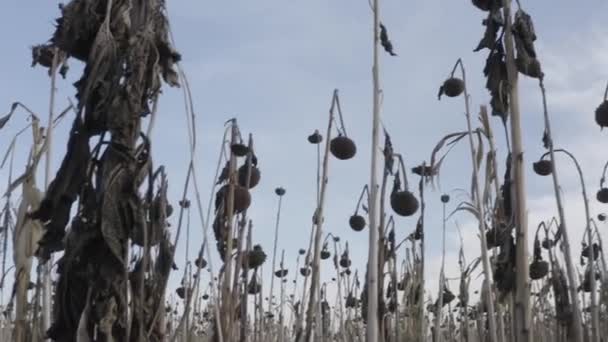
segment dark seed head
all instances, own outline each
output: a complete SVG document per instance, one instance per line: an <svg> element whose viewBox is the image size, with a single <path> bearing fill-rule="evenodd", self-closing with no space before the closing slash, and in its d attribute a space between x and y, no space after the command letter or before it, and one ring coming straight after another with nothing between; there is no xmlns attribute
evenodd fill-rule
<svg viewBox="0 0 608 342"><path fill-rule="evenodd" d="M246 156L249 152L249 147L243 144L237 143L231 145L231 151L234 155L238 157L242 157Z"/></svg>
<svg viewBox="0 0 608 342"><path fill-rule="evenodd" d="M597 217L599 221L603 221L602 222L606 220L607 217L606 214L602 213L599 213Z"/></svg>
<svg viewBox="0 0 608 342"><path fill-rule="evenodd" d="M207 266L207 262L204 258L200 257L198 257L195 261L195 265L199 268L205 268Z"/></svg>
<svg viewBox="0 0 608 342"><path fill-rule="evenodd" d="M487 246L488 248L492 248L499 247L503 245L508 235L507 231L506 231L500 227L494 227L486 231L486 240Z"/></svg>
<svg viewBox="0 0 608 342"><path fill-rule="evenodd" d="M547 176L551 174L552 172L552 164L550 160L549 160L542 159L538 161L533 163L533 169L535 173L541 176Z"/></svg>
<svg viewBox="0 0 608 342"><path fill-rule="evenodd" d="M479 9L483 11L489 11L491 7L491 0L472 0L473 5Z"/></svg>
<svg viewBox="0 0 608 342"><path fill-rule="evenodd" d="M341 267L346 268L350 267L351 263L351 261L346 257L342 256L340 259L339 263Z"/></svg>
<svg viewBox="0 0 608 342"><path fill-rule="evenodd" d="M314 133L308 136L308 139L309 143L314 144L318 144L322 142L323 138L321 134L317 131L314 132Z"/></svg>
<svg viewBox="0 0 608 342"><path fill-rule="evenodd" d="M280 187L279 187L275 189L275 194L279 196L281 196L285 195L286 191L284 188Z"/></svg>
<svg viewBox="0 0 608 342"><path fill-rule="evenodd" d="M357 150L354 141L344 135L340 135L332 140L330 144L330 150L333 155L338 159L342 160L346 160L350 159L355 156Z"/></svg>
<svg viewBox="0 0 608 342"><path fill-rule="evenodd" d="M608 126L608 100L604 100L598 107L595 112L595 119L597 124L602 128Z"/></svg>
<svg viewBox="0 0 608 342"><path fill-rule="evenodd" d="M596 197L598 201L605 204L608 203L608 188L601 188L597 193Z"/></svg>
<svg viewBox="0 0 608 342"><path fill-rule="evenodd" d="M364 217L360 215L354 215L350 217L349 222L350 227L355 231L359 232L365 228L366 222Z"/></svg>
<svg viewBox="0 0 608 342"><path fill-rule="evenodd" d="M443 194L441 197L441 202L444 203L448 203L450 199L450 196L446 194Z"/></svg>
<svg viewBox="0 0 608 342"><path fill-rule="evenodd" d="M252 278L248 285L248 294L253 295L255 295L259 293L261 289L261 285L259 284L255 278Z"/></svg>
<svg viewBox="0 0 608 342"><path fill-rule="evenodd" d="M464 85L465 87L463 80L453 77L449 77L444 83L442 87L443 87L443 92L446 96L451 97L456 97L462 94L464 90Z"/></svg>
<svg viewBox="0 0 608 342"><path fill-rule="evenodd" d="M309 276L311 273L311 269L307 267L304 267L300 268L300 274L305 277Z"/></svg>
<svg viewBox="0 0 608 342"><path fill-rule="evenodd" d="M444 288L443 297L443 304L444 306L447 305L455 299L455 295L449 290L450 289Z"/></svg>
<svg viewBox="0 0 608 342"><path fill-rule="evenodd" d="M536 280L540 279L544 277L548 274L549 268L549 263L543 260L535 260L530 264L529 269L529 273L530 277L532 280Z"/></svg>
<svg viewBox="0 0 608 342"><path fill-rule="evenodd" d="M306 252L306 250L304 249L299 249L299 253L300 255L304 255Z"/></svg>
<svg viewBox="0 0 608 342"><path fill-rule="evenodd" d="M328 250L324 248L320 253L320 256L322 260L326 260L326 259L330 258L331 254Z"/></svg>
<svg viewBox="0 0 608 342"><path fill-rule="evenodd" d="M248 190L244 186L234 185L234 210L238 213L242 212L247 209L248 209L251 203L251 196ZM227 202L229 197L229 185L225 185L218 191L223 193L223 197L226 201L226 209L228 206Z"/></svg>
<svg viewBox="0 0 608 342"><path fill-rule="evenodd" d="M279 278L283 278L283 277L287 276L288 272L288 270L286 269L283 269L275 271L275 276Z"/></svg>
<svg viewBox="0 0 608 342"><path fill-rule="evenodd" d="M588 245L583 248L581 253L582 257L589 258L592 250L593 252L593 259L596 260L598 259L599 253L601 249L599 245L597 243L593 243L592 247L591 249Z"/></svg>
<svg viewBox="0 0 608 342"><path fill-rule="evenodd" d="M186 295L186 289L182 286L178 288L177 287L176 292L179 298L184 299ZM192 289L188 289L188 297L191 297L192 295Z"/></svg>
<svg viewBox="0 0 608 342"><path fill-rule="evenodd" d="M266 259L266 255L260 245L255 245L253 249L247 253L246 261L248 262L248 265L250 269L255 269L259 267L264 263Z"/></svg>
<svg viewBox="0 0 608 342"><path fill-rule="evenodd" d="M415 196L410 191L404 190L406 191L397 191L391 194L391 207L398 215L403 216L409 216L413 215L417 211L419 207L419 203Z"/></svg>
<svg viewBox="0 0 608 342"><path fill-rule="evenodd" d="M251 165L251 172L249 182L249 189L254 188L259 182L261 177L261 173L258 167ZM238 170L238 182L242 187L246 187L247 180L248 168L246 164L243 164Z"/></svg>

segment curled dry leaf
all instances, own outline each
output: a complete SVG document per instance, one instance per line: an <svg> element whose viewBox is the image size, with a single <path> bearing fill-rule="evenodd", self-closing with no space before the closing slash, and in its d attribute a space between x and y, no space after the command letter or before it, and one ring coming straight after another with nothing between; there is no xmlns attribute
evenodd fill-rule
<svg viewBox="0 0 608 342"><path fill-rule="evenodd" d="M387 53L388 53L392 56L397 56L397 54L393 51L393 47L392 43L389 38L388 35L386 27L381 23L379 24L380 28L380 41L381 45Z"/></svg>

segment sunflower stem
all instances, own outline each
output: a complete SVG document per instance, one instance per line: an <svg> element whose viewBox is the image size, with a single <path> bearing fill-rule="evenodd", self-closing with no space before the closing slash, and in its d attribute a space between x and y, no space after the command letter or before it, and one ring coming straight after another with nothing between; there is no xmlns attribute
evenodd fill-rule
<svg viewBox="0 0 608 342"><path fill-rule="evenodd" d="M561 243L564 255L568 280L570 284L569 288L573 311L572 323L571 327L573 330L573 337L575 342L583 342L582 316L577 292L578 284L578 280L576 274L576 269L574 265L570 244L569 234L566 221L561 189L557 171L554 146L551 128L551 124L549 115L543 78L540 78L539 85L542 96L545 133L548 138L548 147L549 151L544 154L550 156L552 172L551 172L555 197L560 224L557 228L562 236Z"/></svg>
<svg viewBox="0 0 608 342"><path fill-rule="evenodd" d="M378 245L379 241L378 222L378 205L378 182L377 178L378 168L379 134L380 122L380 106L379 53L379 15L380 9L379 4L379 0L373 0L373 66L372 70L373 78L373 105L370 180L369 213L369 249L367 269L367 296L368 300L367 315L366 342L374 342L379 341L379 329L377 316L378 312L378 287L383 285L379 283L378 275L379 277L378 262L379 257Z"/></svg>
<svg viewBox="0 0 608 342"><path fill-rule="evenodd" d="M471 194L474 196L474 203L478 213L479 232L480 236L482 265L485 279L483 284L486 294L487 315L489 330L490 342L497 342L496 319L494 307L493 283L492 268L489 257L485 235L486 231L485 210L482 200L481 186L479 180L479 166L476 159L476 153L475 149L469 104L470 99L468 93L466 83L466 73L463 65L460 61L460 67L463 79L464 87L465 111L473 170L473 185L475 193Z"/></svg>
<svg viewBox="0 0 608 342"><path fill-rule="evenodd" d="M515 214L516 240L516 269L517 273L524 276L517 277L515 289L515 317L516 338L517 342L531 342L530 309L530 290L528 256L528 230L527 203L525 185L524 156L519 99L518 72L515 61L515 52L512 25L511 6L512 0L503 0L503 16L506 21L504 32L507 74L510 87L509 92L509 99L511 131L512 154L513 204Z"/></svg>

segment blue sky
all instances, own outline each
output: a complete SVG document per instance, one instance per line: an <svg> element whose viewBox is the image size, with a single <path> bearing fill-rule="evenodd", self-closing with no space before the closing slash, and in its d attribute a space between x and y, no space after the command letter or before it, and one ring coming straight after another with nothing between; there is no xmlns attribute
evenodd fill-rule
<svg viewBox="0 0 608 342"><path fill-rule="evenodd" d="M261 243L270 257L277 199L273 189L279 185L286 188L278 247L286 249L287 259L294 263L298 248L306 248L315 196L316 151L305 139L316 128L324 131L333 88L339 89L348 134L358 143L357 158L344 162L331 158L325 229L349 241L354 264L363 269L367 253L367 230L355 235L347 225L361 187L369 181L372 89L371 75L372 17L367 1L320 0L298 1L234 1L210 2L181 0L168 2L171 25L193 93L198 133L197 168L206 207L225 120L237 116L242 133L253 133L262 172L262 183L254 190L250 216L254 223L254 243ZM444 134L465 129L463 98L436 101L437 90L459 57L465 62L474 112L489 100L482 72L486 52L472 53L483 33L483 14L466 1L407 1L388 0L382 2L381 19L387 27L398 57L381 56L381 79L384 96L382 119L392 137L395 149L404 155L408 168L428 159L432 148ZM603 143L606 137L593 122L593 111L600 102L608 75L608 31L603 24L608 3L556 1L550 3L526 1L522 3L534 19L538 40L536 45L545 73L556 146L570 149L580 158L591 197L595 196L603 163L608 159ZM0 32L4 32L4 50L0 67L0 113L9 109L11 102L22 101L46 119L50 82L45 70L31 67L30 46L47 41L52 33L58 1L10 0L0 19ZM155 164L165 164L169 174L171 202L178 202L188 162L186 126L181 90L166 88L160 102L158 120L152 138ZM542 153L542 110L539 90L534 80L521 78L521 99L526 160L530 163ZM440 250L440 190L427 189L427 285L435 292ZM558 165L567 207L568 221L577 250L584 225L580 190L573 166L561 157ZM551 179L534 176L529 166L527 184L531 230L541 221L556 214ZM461 145L447 159L441 181L442 191L469 187L471 162L467 146ZM56 111L66 107L81 68L72 60L68 79L59 81ZM457 218L462 228L469 261L479 253L475 227L465 215ZM57 129L54 168L60 164L71 116ZM7 146L14 132L25 124L23 116L15 116L0 135L0 148ZM456 268L458 237L452 220L448 243L448 269ZM397 219L397 237L402 239L413 230L415 219ZM200 225L193 212L191 247L202 240ZM502 130L498 120L492 121L500 143L498 154L505 158ZM21 158L16 169L21 171L30 137L22 139ZM176 257L184 260L184 237ZM0 170L0 184L5 184L7 169ZM604 210L591 199L594 214ZM332 278L332 273L324 273L324 279Z"/></svg>

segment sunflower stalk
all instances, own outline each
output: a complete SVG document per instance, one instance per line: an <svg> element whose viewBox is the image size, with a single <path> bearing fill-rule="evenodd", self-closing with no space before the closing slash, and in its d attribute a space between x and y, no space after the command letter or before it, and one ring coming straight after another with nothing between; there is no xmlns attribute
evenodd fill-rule
<svg viewBox="0 0 608 342"><path fill-rule="evenodd" d="M515 289L515 302L514 323L516 334L515 338L519 342L531 342L530 323L530 290L528 256L528 230L527 203L525 186L524 155L522 133L522 127L519 100L518 71L516 64L513 31L513 22L511 14L511 8L512 0L503 0L503 15L505 19L504 38L505 44L507 76L509 84L509 101L511 132L512 156L512 176L513 186L511 190L513 194L512 198L515 217L516 237L516 269L517 273L524 276L517 277Z"/></svg>
<svg viewBox="0 0 608 342"><path fill-rule="evenodd" d="M278 204L275 221L275 228L273 245L273 249L272 264L271 273L274 273L276 269L276 255L279 236L280 218L282 203L283 196L279 196ZM275 276L271 275L270 284L270 291L268 297L268 311L271 312L273 311L274 297L274 280ZM281 270L283 265L281 262Z"/></svg>
<svg viewBox="0 0 608 342"><path fill-rule="evenodd" d="M379 27L380 7L379 0L373 0L373 65L372 69L373 83L373 102L371 156L369 195L369 250L366 276L368 305L367 306L367 315L366 338L368 342L375 341L379 341L380 334L379 329L379 324L377 316L378 312L378 288L384 285L379 282L379 275L382 271L378 269L379 256L378 255L379 240L378 223L378 216L383 214L379 211L377 174L378 172L378 161L380 117L380 91L379 49L380 37Z"/></svg>
<svg viewBox="0 0 608 342"><path fill-rule="evenodd" d="M473 173L474 203L476 209L478 213L479 230L481 246L481 254L483 270L485 279L483 284L486 292L485 303L487 310L487 314L490 342L498 342L497 338L496 319L494 307L493 282L493 277L492 268L489 257L487 245L485 237L486 228L485 213L485 208L482 202L483 198L481 192L481 186L479 180L479 165L477 160L471 121L470 106L470 98L467 90L466 81L466 74L464 66L460 58L457 62L460 66L461 73L463 78L464 87L465 115L467 123L470 149L473 167ZM481 145L477 148L481 150Z"/></svg>
<svg viewBox="0 0 608 342"><path fill-rule="evenodd" d="M585 231L588 239L588 245L590 249L590 256L588 259L588 263L587 272L590 272L590 288L591 286L590 301L591 323L592 342L600 342L600 337L599 308L597 298L597 286L595 276L595 261L593 249L593 234L591 228L591 219L589 207L589 203L585 185L583 172L577 159L568 151L564 149L555 149L553 153L563 153L571 159L575 166L580 180L586 219ZM575 302L577 297L573 297L571 305ZM550 154L553 152L550 151L544 154ZM560 223L563 224L564 220Z"/></svg>
<svg viewBox="0 0 608 342"><path fill-rule="evenodd" d="M442 249L441 264L439 282L438 298L437 305L435 314L434 335L434 342L442 342L441 325L442 315L442 311L444 300L444 295L443 297L445 282L445 249L446 227L446 202L441 201L443 202L442 209Z"/></svg>
<svg viewBox="0 0 608 342"><path fill-rule="evenodd" d="M329 112L328 126L327 129L325 150L323 160L320 194L318 204L314 214L314 225L316 228L315 232L313 257L312 266L312 274L306 318L306 324L305 341L310 341L313 327L313 323L317 310L317 296L319 291L320 267L320 253L322 248L323 224L323 212L325 200L325 196L328 182L328 175L329 153L331 137L331 132L334 119L334 111L338 98L338 90L336 89L333 94L331 106ZM317 319L317 324L320 322Z"/></svg>
<svg viewBox="0 0 608 342"><path fill-rule="evenodd" d="M543 113L545 134L551 165L551 173L559 220L560 224L558 226L561 236L561 247L564 254L565 263L568 280L570 284L568 288L570 293L573 316L571 326L574 342L583 342L582 315L577 293L578 283L571 250L569 234L563 202L562 195L557 169L553 139L551 129L551 123L549 115L545 89L542 76L539 81L539 87L541 91L543 107Z"/></svg>
<svg viewBox="0 0 608 342"><path fill-rule="evenodd" d="M229 162L228 185L228 196L227 201L226 216L225 220L227 227L224 227L227 233L224 260L224 269L222 283L222 296L221 300L222 310L221 308L223 336L227 341L231 341L232 327L232 293L231 288L232 270L233 218L235 213L234 206L236 181L236 170L237 162L235 154L231 152ZM238 140L238 129L236 124L236 120L233 119L231 126L231 144L236 144Z"/></svg>

